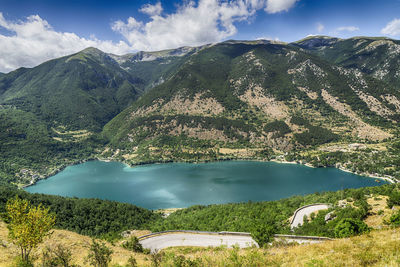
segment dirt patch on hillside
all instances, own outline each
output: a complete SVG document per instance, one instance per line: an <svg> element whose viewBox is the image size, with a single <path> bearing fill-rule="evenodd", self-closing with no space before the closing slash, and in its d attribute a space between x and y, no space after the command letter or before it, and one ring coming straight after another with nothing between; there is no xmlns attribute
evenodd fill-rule
<svg viewBox="0 0 400 267"><path fill-rule="evenodd" d="M280 120L288 117L289 110L287 106L282 102L277 100L271 96L267 96L263 93L263 89L260 86L256 85L250 87L244 94L240 96L240 99L245 102L252 106L255 106L274 119Z"/></svg>
<svg viewBox="0 0 400 267"><path fill-rule="evenodd" d="M302 87L298 86L297 88L301 91L305 92L310 99L314 100L318 98L318 94L317 93L312 91L305 87Z"/></svg>
<svg viewBox="0 0 400 267"><path fill-rule="evenodd" d="M394 106L395 106L396 110L396 112L400 112L400 101L395 96L391 95L384 95L386 96L381 96L381 98L382 98Z"/></svg>
<svg viewBox="0 0 400 267"><path fill-rule="evenodd" d="M223 131L212 128L213 129L206 129L199 126L200 127L189 127L185 125L178 125L171 130L170 130L169 134L171 135L178 136L182 134L182 133L185 134L190 137L205 140L216 140L225 142L230 141L234 141L229 138L225 135Z"/></svg>
<svg viewBox="0 0 400 267"><path fill-rule="evenodd" d="M382 117L387 118L395 113L386 107L377 99L371 95L359 90L357 90L353 87L349 85L352 90L356 92L360 99L364 101L367 105L369 109L377 114Z"/></svg>
<svg viewBox="0 0 400 267"><path fill-rule="evenodd" d="M373 208L369 211L369 213L368 217L364 220L366 224L370 227L381 229L384 224L384 221L388 221L393 212L395 212L388 208L387 203L387 201L388 197L386 196L379 195L377 196L371 197L367 199L368 204Z"/></svg>
<svg viewBox="0 0 400 267"><path fill-rule="evenodd" d="M225 110L223 106L213 98L207 97L203 97L204 94L198 93L191 99L185 98L181 95L177 95L170 101L165 104L161 109L161 111L166 113L170 112L182 114L195 115L204 115L202 116L211 115L217 115L221 113Z"/></svg>
<svg viewBox="0 0 400 267"><path fill-rule="evenodd" d="M338 112L347 117L355 124L354 128L353 133L360 138L372 140L382 140L391 137L392 135L376 127L370 125L362 121L360 117L352 110L350 106L344 103L339 102L337 98L329 94L326 90L322 89L321 94L325 102Z"/></svg>

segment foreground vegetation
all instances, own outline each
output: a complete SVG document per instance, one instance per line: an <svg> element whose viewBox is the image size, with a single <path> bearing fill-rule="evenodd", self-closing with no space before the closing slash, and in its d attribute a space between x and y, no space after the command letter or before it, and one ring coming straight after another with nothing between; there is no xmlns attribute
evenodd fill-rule
<svg viewBox="0 0 400 267"><path fill-rule="evenodd" d="M124 248L118 243L105 243L106 247L112 251L110 266L137 266L131 264L133 258L138 266L243 266L398 266L400 262L400 231L397 229L375 230L367 234L351 238L339 239L318 244L304 245L293 245L282 243L275 243L269 247L260 249L256 248L242 249L228 249L224 247L208 248L201 248L187 247L166 249L156 254L151 255L130 251ZM35 264L40 266L44 260L43 256L49 250L54 251L60 245L71 254L69 264L77 266L90 266L87 257L91 252L92 241L89 237L63 230L54 230L52 236L46 239L34 254ZM15 246L7 242L8 231L5 224L0 221L0 266L15 266L15 258L18 253Z"/></svg>
<svg viewBox="0 0 400 267"><path fill-rule="evenodd" d="M9 186L1 186L0 212L4 221L7 225L0 221L0 264L7 263L19 266L29 266L33 263L45 266L69 266L73 264L99 266L138 266L208 266L265 266L290 264L301 266L323 266L331 264L327 254L338 257L337 266L350 262L352 266L380 265L393 266L399 263L399 230L394 228L400 226L400 192L397 185L384 185L382 186L313 194L305 196L297 196L277 201L201 206L196 206L176 211L165 219L158 214L131 205L102 200L67 198L37 194L30 194ZM241 250L237 248L229 249L224 247L210 248L172 248L151 254L139 244L137 237L149 232L143 231L128 231L126 236L120 235L121 231L128 229L149 229L156 231L171 229L182 229L216 231L241 231L250 232L261 248L252 248ZM289 218L298 207L315 202L331 203L333 207L307 217L303 226L293 229L295 234L328 236L338 238L357 236L357 238L330 241L323 244L301 246L273 240L273 233L293 233L289 229ZM53 225L59 229L67 229L92 236L87 237L64 230L49 231ZM100 241L96 237L105 239L110 242ZM376 231L383 228L389 229L382 231ZM328 212L330 219L325 219Z"/></svg>
<svg viewBox="0 0 400 267"><path fill-rule="evenodd" d="M56 215L55 227L61 229L65 229L86 235L107 238L113 238L123 231L129 229L143 229L145 225L151 224L153 221L161 219L160 215L151 211L129 204L121 203L113 201L100 200L96 199L88 199L68 198L39 194L30 194L24 191L8 186L0 186L0 215L6 211L6 204L8 200L13 198L18 195L21 198L30 201L33 206L43 205Z"/></svg>
<svg viewBox="0 0 400 267"><path fill-rule="evenodd" d="M0 212L5 212L5 205L8 199L13 198L17 195L23 199L28 199L34 206L41 204L56 215L55 227L95 237L101 237L112 240L119 236L120 232L130 229L147 229L152 231L175 230L227 231L250 232L258 232L268 226L272 233L291 233L290 229L289 220L295 210L304 205L316 203L331 203L333 207L316 215L301 227L295 229L294 234L338 237L335 231L339 224L343 223L343 219L351 219L356 225L370 215L372 207L367 200L367 196L372 194L387 197L389 206L400 205L400 196L396 185L384 185L377 187L371 187L356 189L348 189L336 192L317 193L304 196L295 196L285 199L275 201L238 203L202 206L195 206L176 211L166 218L162 218L161 214L131 205L104 200L68 198L38 194L32 194L7 186L0 186ZM324 218L327 213L332 213L332 220L326 221ZM339 200L347 200L347 205L338 206Z"/></svg>

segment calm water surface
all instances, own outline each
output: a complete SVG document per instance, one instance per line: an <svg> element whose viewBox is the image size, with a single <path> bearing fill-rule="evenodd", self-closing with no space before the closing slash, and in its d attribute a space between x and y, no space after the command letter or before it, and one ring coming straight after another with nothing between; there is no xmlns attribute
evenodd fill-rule
<svg viewBox="0 0 400 267"><path fill-rule="evenodd" d="M267 162L233 161L195 164L183 163L173 163L148 165L131 168L119 162L111 162L91 161L78 165L70 166L51 178L40 181L35 185L26 188L27 191L65 196L87 198L98 198L131 203L145 208L152 209L186 207L197 204L206 204L238 202L274 200L296 195L325 191L332 191L347 188L354 188L379 185L385 182L377 183L374 179L363 177L331 168L311 168L300 165Z"/></svg>

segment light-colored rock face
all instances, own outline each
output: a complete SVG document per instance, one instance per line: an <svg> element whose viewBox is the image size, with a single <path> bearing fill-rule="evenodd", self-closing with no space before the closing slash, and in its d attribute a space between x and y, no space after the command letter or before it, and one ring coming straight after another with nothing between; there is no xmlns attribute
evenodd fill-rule
<svg viewBox="0 0 400 267"><path fill-rule="evenodd" d="M350 106L344 103L339 102L337 98L331 95L324 89L320 92L325 102L338 112L343 115L349 118L355 125L353 132L356 135L360 138L371 140L382 140L391 137L392 135L376 127L370 125L362 121L360 117L352 110Z"/></svg>
<svg viewBox="0 0 400 267"><path fill-rule="evenodd" d="M299 86L297 88L301 91L305 92L310 99L314 100L318 98L318 94L317 93L310 90L307 87L303 87Z"/></svg>
<svg viewBox="0 0 400 267"><path fill-rule="evenodd" d="M389 118L387 117L394 114L393 111L382 105L382 103L374 97L363 92L359 91L357 93L360 98L361 99L365 102L370 110L376 113L382 117Z"/></svg>
<svg viewBox="0 0 400 267"><path fill-rule="evenodd" d="M309 59L308 59L303 62L298 64L295 68L287 70L288 74L297 74L303 77L305 77L307 69L308 70L310 70L313 74L314 75L319 78L323 78L327 76L326 72L318 66L315 64Z"/></svg>
<svg viewBox="0 0 400 267"><path fill-rule="evenodd" d="M188 137L197 138L203 140L216 140L225 142L230 141L234 141L236 140L231 140L225 135L223 131L215 129L207 129L199 127L189 127L185 125L177 125L168 133L171 135L178 136L182 134L186 134Z"/></svg>
<svg viewBox="0 0 400 267"><path fill-rule="evenodd" d="M392 95L385 95L380 97L385 100L390 104L391 104L396 107L396 112L400 112L400 102L398 98Z"/></svg>
<svg viewBox="0 0 400 267"><path fill-rule="evenodd" d="M192 99L186 98L180 95L176 95L172 100L168 102L161 108L161 112L166 113L173 113L193 115L201 115L206 116L213 115L217 115L223 112L225 109L222 105L213 98L207 97L203 97L203 94L197 93Z"/></svg>
<svg viewBox="0 0 400 267"><path fill-rule="evenodd" d="M154 113L167 115L168 114L174 114L197 115L208 116L217 115L224 112L225 108L215 99L210 97L204 97L204 93L198 93L192 98L186 98L179 94L174 96L172 99L164 104L164 100L161 99L153 103L153 105L146 107L141 107L137 109L131 113L131 118L135 117L146 116Z"/></svg>
<svg viewBox="0 0 400 267"><path fill-rule="evenodd" d="M239 97L244 102L248 103L251 106L255 106L257 107L269 116L274 119L280 120L288 117L289 111L288 107L282 102L277 100L273 97L267 96L263 93L263 89L258 85L254 85L249 88L244 94Z"/></svg>

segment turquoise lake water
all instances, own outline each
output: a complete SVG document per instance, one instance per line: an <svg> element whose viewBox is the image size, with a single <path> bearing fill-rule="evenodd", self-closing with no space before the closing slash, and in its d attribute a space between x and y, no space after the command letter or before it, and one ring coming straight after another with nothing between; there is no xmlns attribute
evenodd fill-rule
<svg viewBox="0 0 400 267"><path fill-rule="evenodd" d="M83 198L98 198L130 203L149 209L172 208L186 207L197 204L209 204L239 202L275 200L295 195L302 195L310 193L379 185L386 182L377 183L375 179L363 177L333 168L310 168L305 166L292 164L283 164L271 162L233 161L194 164L186 163L175 163L144 165L132 168L118 162L112 162L90 161L85 163L68 167L54 176L27 188L26 191L34 193L40 193Z"/></svg>

